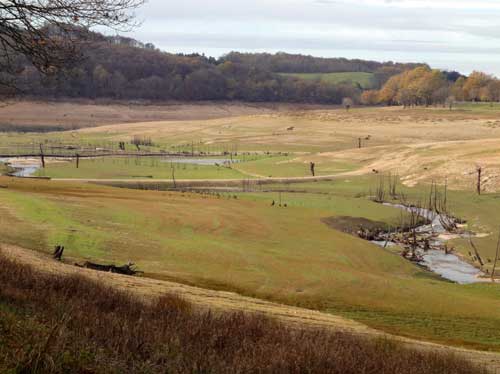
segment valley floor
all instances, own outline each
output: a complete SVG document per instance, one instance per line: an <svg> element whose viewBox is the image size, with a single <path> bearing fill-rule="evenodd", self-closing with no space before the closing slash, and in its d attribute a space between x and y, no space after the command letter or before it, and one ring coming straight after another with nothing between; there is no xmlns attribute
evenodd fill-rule
<svg viewBox="0 0 500 374"><path fill-rule="evenodd" d="M53 113L40 103L15 103L26 112L0 107L0 119L15 130L0 132L0 154L44 153L46 165L33 173L42 179L0 177L0 241L7 254L52 272L80 272L146 296L169 292L179 293L197 304L217 309L246 310L268 314L298 325L329 326L370 335L388 334L402 336L415 346L418 339L459 347L500 352L500 287L492 282L467 285L454 284L402 258L400 249L380 247L323 223L328 218L373 222L388 230L401 226L408 217L399 210L374 202L378 190L383 189L385 201L428 204L431 189L446 201L448 213L463 220L462 231L470 234L478 253L474 253L465 234L449 241L450 249L463 260L489 274L494 270L500 214L500 107L463 106L451 111L440 108L356 108L348 111L324 107L232 105L216 106L204 105L149 108L131 107L120 113L123 107L75 103L50 103ZM47 256L55 245L65 245L67 262L134 262L146 273L144 278L124 278L106 274L97 274L52 262ZM472 358L498 363L497 355L471 351ZM477 168L482 167L481 195L476 194ZM397 181L397 194L387 192L391 178ZM173 162L168 154L183 155L185 162ZM0 162L0 173L10 173L12 168ZM106 150L113 152L113 157L93 157ZM213 163L186 162L201 157ZM63 152L65 157L51 160L50 155ZM77 151L90 157L77 160ZM352 224L351 234L361 228ZM22 132L45 129L49 132Z"/></svg>

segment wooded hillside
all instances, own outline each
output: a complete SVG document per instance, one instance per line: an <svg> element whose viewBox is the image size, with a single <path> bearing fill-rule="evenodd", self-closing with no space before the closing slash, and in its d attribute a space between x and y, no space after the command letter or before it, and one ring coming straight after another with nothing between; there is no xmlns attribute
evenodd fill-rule
<svg viewBox="0 0 500 374"><path fill-rule="evenodd" d="M41 75L39 71L25 62L20 62L17 84L24 94L40 97L69 97L96 98L197 101L204 100L236 100L256 102L310 102L340 104L345 97L356 99L360 97L363 88L357 83L349 81L332 83L324 80L307 80L278 73L308 73L363 72L373 73L376 81L376 87L380 87L392 76L417 66L413 64L384 63L340 58L320 58L282 53L272 54L253 54L232 52L218 59L197 54L187 55L172 54L160 51L154 45L123 37L107 37L94 32L84 49L84 60L71 67L52 76Z"/></svg>

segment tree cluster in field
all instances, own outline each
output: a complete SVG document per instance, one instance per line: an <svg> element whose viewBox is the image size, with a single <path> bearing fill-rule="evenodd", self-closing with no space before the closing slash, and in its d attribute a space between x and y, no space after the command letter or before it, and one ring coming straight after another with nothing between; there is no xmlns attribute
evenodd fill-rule
<svg viewBox="0 0 500 374"><path fill-rule="evenodd" d="M367 72L374 73L377 88L393 75L418 65L411 64L382 63L358 60L316 58L309 56L284 54L247 54L232 52L218 59L197 54L185 55L166 53L158 50L150 43L144 44L133 39L118 36L108 37L93 32L82 51L83 60L54 74L45 75L27 62L21 65L16 76L16 86L29 95L41 97L61 97L164 100L200 101L205 100L237 100L255 102L304 102L341 104L344 98L349 97L357 101L362 93L361 85L352 82L332 83L321 79L309 80L278 74L286 73Z"/></svg>
<svg viewBox="0 0 500 374"><path fill-rule="evenodd" d="M363 92L361 96L362 103L369 105L381 104L410 106L423 105L434 105L438 104L447 105L451 109L456 101L487 102L500 102L500 80L490 75L476 71L466 77L454 72L446 72L431 69L425 66L421 66L393 76L384 84L380 90L368 90Z"/></svg>

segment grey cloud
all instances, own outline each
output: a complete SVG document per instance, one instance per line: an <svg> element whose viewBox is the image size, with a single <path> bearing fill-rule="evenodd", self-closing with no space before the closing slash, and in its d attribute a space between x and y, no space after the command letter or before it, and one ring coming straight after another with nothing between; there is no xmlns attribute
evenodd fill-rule
<svg viewBox="0 0 500 374"><path fill-rule="evenodd" d="M130 35L146 41L151 41L161 47L187 51L224 50L237 49L274 51L278 50L313 51L317 54L332 55L336 50L349 51L358 51L358 57L363 58L363 51L370 56L380 50L384 55L397 57L409 51L421 61L432 61L436 54L443 53L456 55L458 66L465 63L458 60L477 54L499 53L500 24L496 21L500 15L499 7L485 8L486 0L481 0L483 8L453 8L405 7L406 0L383 0L369 3L365 0L216 0L207 1L189 0L168 3L163 0L151 0L139 11L139 18L144 20L143 26ZM437 4L451 3L441 0L435 0ZM409 2L415 4L415 0Z"/></svg>

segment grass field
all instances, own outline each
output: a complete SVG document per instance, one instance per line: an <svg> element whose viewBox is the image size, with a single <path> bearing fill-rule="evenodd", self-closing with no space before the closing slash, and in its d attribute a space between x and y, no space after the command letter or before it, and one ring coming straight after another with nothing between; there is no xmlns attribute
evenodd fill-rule
<svg viewBox="0 0 500 374"><path fill-rule="evenodd" d="M250 179L260 177L306 177L311 176L310 165L307 161L297 161L293 156L276 156L272 157L263 155L250 157L235 156L233 164L205 165L199 165L192 163L179 163L166 159L150 157L135 158L131 157L127 158L123 157L91 159L81 159L76 169L76 160L48 163L46 168L38 170L35 175L40 177L90 179L131 179L135 178L142 179L146 178L157 179L172 179L172 175L177 179ZM356 169L357 165L341 162L332 161L324 164L314 170L317 176L334 175Z"/></svg>
<svg viewBox="0 0 500 374"><path fill-rule="evenodd" d="M485 112L496 112L500 111L500 103L493 102L489 103L485 102L486 103L480 102L475 103L471 102L463 102L465 103L460 103L456 104L456 108L460 110L476 112L480 113Z"/></svg>
<svg viewBox="0 0 500 374"><path fill-rule="evenodd" d="M225 167L178 164L174 168L176 179L245 179L310 176L309 162L315 162L317 175L333 175L329 181L259 186L255 191L205 194L132 190L69 182L0 178L0 201L0 234L2 242L46 252L58 243L67 246L66 258L69 263L86 260L121 263L134 262L149 276L213 289L235 291L241 294L342 315L392 333L458 345L500 351L500 293L498 285L480 284L461 286L443 280L403 259L393 250L384 250L367 242L335 230L322 222L323 218L346 216L397 225L402 213L398 210L373 203L369 198L382 175L399 174L402 184L400 188L411 201L426 199L431 180L442 184L448 180L450 209L453 214L466 220L469 228L483 236L473 239L486 263L485 268L491 270L500 222L500 160L500 121L495 107L471 106L451 111L440 108L361 108L348 111L323 109L265 112L235 117L157 121L107 125L73 131L24 134L18 133L0 133L0 149L36 149L41 142L47 151L62 144L92 148L116 148L120 141L127 142L127 150L134 150L130 142L136 136L151 138L154 144L147 150L230 154L241 162ZM81 159L78 170L73 162L50 163L38 175L58 178L123 179L172 179L172 165L152 158L116 157L105 159ZM469 255L470 246L463 238L450 243L467 261L475 262ZM479 164L484 168L482 197L474 193L475 169ZM272 201L284 203L288 207L271 206Z"/></svg>
<svg viewBox="0 0 500 374"><path fill-rule="evenodd" d="M289 208L270 207L270 201L277 198L277 193L257 193L234 198L200 195L126 190L86 185L2 179L8 188L0 190L0 233L4 241L47 252L55 243L64 243L67 248L67 261L72 262L85 259L116 262L135 261L149 276L212 288L236 291L242 294L345 315L386 331L450 343L500 350L500 319L497 311L500 306L500 295L496 286L486 285L460 286L444 281L416 267L390 251L383 250L369 243L334 230L321 222L321 218L337 215L359 216L379 221L396 223L400 214L397 210L375 204L365 198L356 197L370 185L369 180L338 183L313 184L312 188L329 194L283 194Z"/></svg>
<svg viewBox="0 0 500 374"><path fill-rule="evenodd" d="M281 75L294 77L307 80L321 80L333 84L344 83L348 83L359 84L361 87L366 89L373 88L375 84L374 75L373 73L363 72L337 72L335 73L280 73Z"/></svg>
<svg viewBox="0 0 500 374"><path fill-rule="evenodd" d="M165 159L149 157L135 158L114 157L116 158L84 159L80 160L78 169L76 166L76 161L68 162L59 162L47 164L46 168L38 170L35 175L54 178L108 179L132 178L171 179L239 179L250 176L241 173L232 166L222 164L219 166L169 162Z"/></svg>

